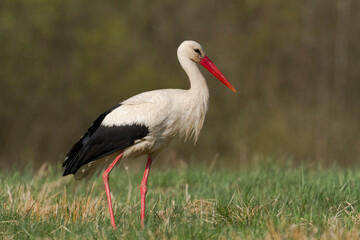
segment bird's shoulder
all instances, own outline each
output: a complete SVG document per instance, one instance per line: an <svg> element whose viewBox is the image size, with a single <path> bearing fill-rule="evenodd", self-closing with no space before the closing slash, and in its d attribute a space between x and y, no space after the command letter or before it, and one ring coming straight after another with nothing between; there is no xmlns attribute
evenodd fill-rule
<svg viewBox="0 0 360 240"><path fill-rule="evenodd" d="M171 113L173 104L172 103L175 96L179 96L183 90L175 89L166 89L162 90L156 90L142 93L134 96L120 103L119 107L116 108L106 115L101 124L106 126L113 125L130 125L135 123L148 125L149 123L154 124L162 122L164 119L168 117L167 114Z"/></svg>
<svg viewBox="0 0 360 240"><path fill-rule="evenodd" d="M163 89L159 90L155 90L141 93L130 98L122 102L122 104L126 105L141 104L153 104L160 105L164 104L171 103L171 101L174 97L179 96L184 93L185 90L179 89Z"/></svg>

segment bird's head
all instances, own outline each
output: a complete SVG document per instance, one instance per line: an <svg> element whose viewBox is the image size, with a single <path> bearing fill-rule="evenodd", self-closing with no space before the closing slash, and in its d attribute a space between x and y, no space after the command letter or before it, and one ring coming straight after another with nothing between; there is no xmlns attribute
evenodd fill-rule
<svg viewBox="0 0 360 240"><path fill-rule="evenodd" d="M187 41L182 42L178 48L177 52L179 59L182 58L188 59L196 63L200 64L204 67L217 78L225 85L233 91L236 92L236 91L233 87L220 71L214 64L206 55L205 52L200 44L194 41L190 40L185 40Z"/></svg>
<svg viewBox="0 0 360 240"><path fill-rule="evenodd" d="M194 41L188 40L186 41L185 41L179 46L178 50L178 54L184 55L187 58L197 63L199 63L204 56L206 56L205 52L200 44Z"/></svg>

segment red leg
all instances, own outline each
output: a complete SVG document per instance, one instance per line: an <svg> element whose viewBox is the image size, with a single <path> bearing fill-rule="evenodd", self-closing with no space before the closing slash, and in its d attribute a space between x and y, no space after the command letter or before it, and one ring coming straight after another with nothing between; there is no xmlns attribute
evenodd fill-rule
<svg viewBox="0 0 360 240"><path fill-rule="evenodd" d="M147 164L145 169L143 178L140 186L141 200L141 223L142 227L144 227L145 211L145 200L147 191L147 187L146 187L149 174L151 165L152 163L152 159L150 155L148 157Z"/></svg>
<svg viewBox="0 0 360 240"><path fill-rule="evenodd" d="M106 191L110 215L111 223L114 229L116 228L112 206L111 198L109 186L109 175L111 171L115 165L121 158L123 154L121 152L110 165L104 172L102 175Z"/></svg>

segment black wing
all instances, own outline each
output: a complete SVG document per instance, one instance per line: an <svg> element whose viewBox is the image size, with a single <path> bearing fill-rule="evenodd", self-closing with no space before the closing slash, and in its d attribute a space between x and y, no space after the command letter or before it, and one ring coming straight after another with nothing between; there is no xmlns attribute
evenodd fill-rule
<svg viewBox="0 0 360 240"><path fill-rule="evenodd" d="M101 125L102 122L106 116L115 109L122 105L118 104L100 115L89 129L71 149L68 153L62 166L64 167L64 176L71 174L75 174L80 167L88 163L120 150L122 150L134 144L135 140L143 138L149 133L148 129L145 125L135 124L131 125L115 126L116 125L110 127Z"/></svg>

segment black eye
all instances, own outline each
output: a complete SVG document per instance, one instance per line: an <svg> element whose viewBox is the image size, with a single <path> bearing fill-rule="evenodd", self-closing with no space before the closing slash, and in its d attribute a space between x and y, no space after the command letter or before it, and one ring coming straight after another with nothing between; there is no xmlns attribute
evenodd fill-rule
<svg viewBox="0 0 360 240"><path fill-rule="evenodd" d="M194 49L195 52L200 54L200 50L198 49Z"/></svg>

